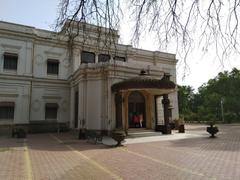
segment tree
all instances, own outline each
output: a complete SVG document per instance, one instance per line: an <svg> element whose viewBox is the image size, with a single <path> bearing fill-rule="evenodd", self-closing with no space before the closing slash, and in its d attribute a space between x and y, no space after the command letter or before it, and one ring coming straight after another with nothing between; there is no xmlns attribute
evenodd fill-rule
<svg viewBox="0 0 240 180"><path fill-rule="evenodd" d="M184 116L192 111L192 104L194 95L193 88L189 86L178 86L178 97L179 109L179 113Z"/></svg>
<svg viewBox="0 0 240 180"><path fill-rule="evenodd" d="M221 112L221 103L223 103L224 111L224 118L227 122L240 121L240 90L239 92L240 86L240 70L235 68L230 72L226 71L218 73L218 76L213 79L210 79L207 83L202 85L198 90L198 93L194 93L190 86L178 86L179 92L178 90L179 111L180 115L184 116L185 120L196 121L214 121L219 120L219 121L223 120Z"/></svg>
<svg viewBox="0 0 240 180"><path fill-rule="evenodd" d="M220 116L221 101L223 101L224 105L224 113L226 117L225 119L230 122L233 121L240 120L240 91L239 93L240 85L240 72L238 69L234 68L231 72L226 71L219 73L217 77L208 81L208 83L199 88L199 93L202 97L202 101L201 105L204 107L201 112L205 114L212 114L211 118L218 119L222 119Z"/></svg>
<svg viewBox="0 0 240 180"><path fill-rule="evenodd" d="M84 22L91 23L113 29L118 29L122 18L126 14L131 16L134 26L132 41L137 45L144 32L151 33L155 36L155 40L157 40L161 49L166 48L169 44L175 46L177 52L184 54L185 60L188 53L196 46L201 48L203 52L206 52L210 46L214 45L217 57L222 61L232 53L239 53L239 41L240 37L239 30L240 6L240 0L230 0L226 1L222 0L208 0L204 1L194 0L190 1L182 0L130 0L129 2L117 0L60 0L59 7L59 15L57 19L56 27L61 27L68 18L72 22ZM68 32L70 36L73 32L69 26Z"/></svg>

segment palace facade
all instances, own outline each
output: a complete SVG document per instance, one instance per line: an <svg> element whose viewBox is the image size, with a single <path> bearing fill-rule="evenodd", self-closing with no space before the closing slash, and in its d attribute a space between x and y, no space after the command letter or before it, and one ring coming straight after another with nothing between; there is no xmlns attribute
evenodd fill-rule
<svg viewBox="0 0 240 180"><path fill-rule="evenodd" d="M37 132L54 129L55 125L78 129L96 130L105 132L109 132L116 128L122 128L126 131L130 128L141 128L159 130L168 134L168 123L179 118L176 82L176 65L177 61L175 55L157 51L150 51L133 48L132 46L119 44L119 38L117 31L111 30L111 40L103 37L106 31L110 32L109 29L84 23L71 23L67 21L62 31L58 33L27 26L0 21L0 127L23 126L32 132ZM70 45L65 31L67 26L71 26L78 34Z"/></svg>

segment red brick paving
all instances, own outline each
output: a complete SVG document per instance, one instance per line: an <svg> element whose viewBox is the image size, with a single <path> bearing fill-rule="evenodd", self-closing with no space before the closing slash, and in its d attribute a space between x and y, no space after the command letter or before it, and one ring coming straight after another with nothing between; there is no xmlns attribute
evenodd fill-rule
<svg viewBox="0 0 240 180"><path fill-rule="evenodd" d="M26 179L27 176L24 168L25 160L25 159L24 152L25 154L24 142L23 140L19 140L6 138L1 138L0 136L0 178L1 180L6 179Z"/></svg>
<svg viewBox="0 0 240 180"><path fill-rule="evenodd" d="M34 179L38 180L57 179L132 179L149 179L178 180L205 179L236 180L240 179L240 126L220 126L220 132L215 139L209 139L204 126L188 126L186 133L203 135L191 138L176 140L161 141L126 145L124 147L112 148L102 145L95 145L78 140L68 133L60 134L38 134L28 135L26 142L20 139L4 138L0 138L0 179Z"/></svg>

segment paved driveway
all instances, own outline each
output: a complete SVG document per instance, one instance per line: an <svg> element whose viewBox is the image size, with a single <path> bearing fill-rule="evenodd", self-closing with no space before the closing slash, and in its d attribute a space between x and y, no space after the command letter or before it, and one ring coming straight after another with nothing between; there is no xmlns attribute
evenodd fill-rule
<svg viewBox="0 0 240 180"><path fill-rule="evenodd" d="M174 180L179 179L183 180L194 179L209 179L236 180L240 179L240 126L220 126L220 132L217 138L213 139L208 138L208 134L205 131L206 126L200 126L192 125L187 127L186 134L177 134L151 138L135 139L128 140L124 147L112 148L102 145L96 145L78 140L68 133L60 134L38 134L28 135L27 140L0 137L0 179L6 180L9 179L34 179L38 180L57 179L62 179L66 180L71 179L105 179L132 179L136 180L145 179L161 179L165 180L170 179Z"/></svg>

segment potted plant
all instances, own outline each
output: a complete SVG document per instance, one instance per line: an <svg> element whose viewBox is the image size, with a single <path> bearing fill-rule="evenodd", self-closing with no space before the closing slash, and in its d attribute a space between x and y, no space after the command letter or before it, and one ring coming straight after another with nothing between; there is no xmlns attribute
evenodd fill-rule
<svg viewBox="0 0 240 180"><path fill-rule="evenodd" d="M122 141L125 139L126 135L125 131L121 129L117 129L112 132L112 137L116 142L117 140L117 142L116 146L120 146Z"/></svg>
<svg viewBox="0 0 240 180"><path fill-rule="evenodd" d="M219 132L218 127L213 125L215 124L212 122L210 123L210 127L207 127L207 132L212 135L209 137L214 138L216 133Z"/></svg>
<svg viewBox="0 0 240 180"><path fill-rule="evenodd" d="M184 117L183 117L179 119L179 126L178 127L179 133L185 133L184 119Z"/></svg>

